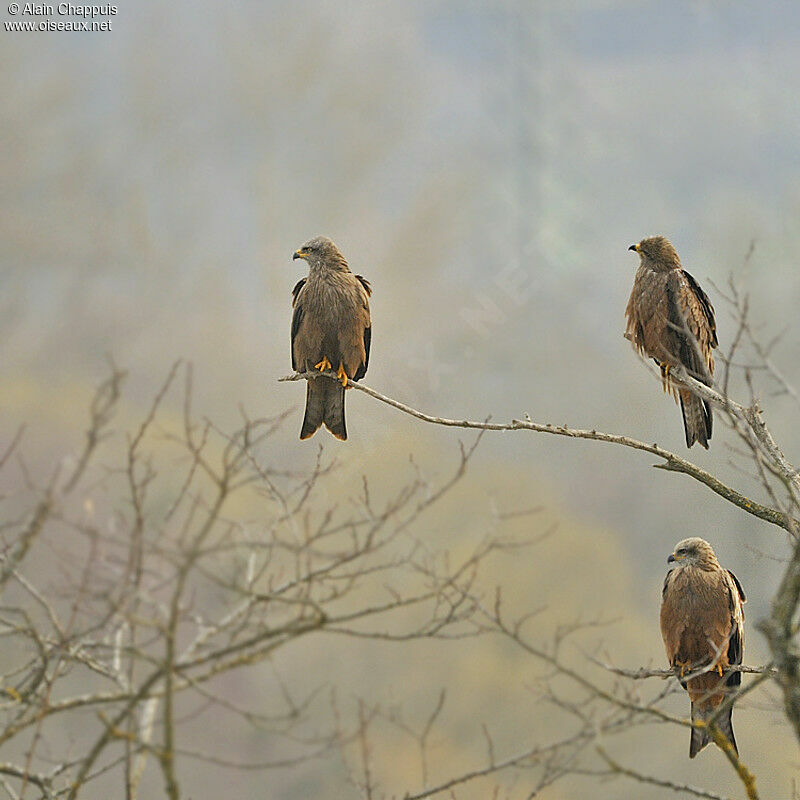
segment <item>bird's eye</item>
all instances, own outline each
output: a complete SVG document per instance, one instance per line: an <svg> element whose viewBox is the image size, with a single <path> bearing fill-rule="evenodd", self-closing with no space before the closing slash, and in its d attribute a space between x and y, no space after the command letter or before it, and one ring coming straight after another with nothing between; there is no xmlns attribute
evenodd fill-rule
<svg viewBox="0 0 800 800"><path fill-rule="evenodd" d="M676 555L686 555L687 551L685 548L678 548L680 549L676 550Z"/></svg>

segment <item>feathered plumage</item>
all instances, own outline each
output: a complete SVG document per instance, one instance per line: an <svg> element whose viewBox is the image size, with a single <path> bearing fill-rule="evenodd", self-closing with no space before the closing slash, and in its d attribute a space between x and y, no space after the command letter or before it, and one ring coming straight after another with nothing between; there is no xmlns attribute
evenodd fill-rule
<svg viewBox="0 0 800 800"><path fill-rule="evenodd" d="M671 392L681 404L687 448L698 442L707 449L712 433L713 416L709 404L687 389L678 389L670 379L669 373L672 366L681 365L691 377L711 386L714 369L713 349L718 345L713 305L695 279L681 267L681 262L672 244L664 236L653 236L629 247L640 255L640 263L626 310L627 326L625 335L640 353L652 358L659 364L665 389Z"/></svg>
<svg viewBox="0 0 800 800"><path fill-rule="evenodd" d="M693 537L680 541L667 561L676 565L667 574L663 586L660 625L668 660L690 695L692 721L705 723L712 719L738 752L731 719L732 705L721 711L720 706L741 683L741 673L729 668L742 663L744 640L744 617L742 605L747 601L742 587L733 573L721 567L709 542ZM709 741L708 730L702 725L692 728L689 754L692 759ZM684 677L704 667L704 673L691 678Z"/></svg>
<svg viewBox="0 0 800 800"><path fill-rule="evenodd" d="M345 259L334 243L325 237L318 237L309 241L295 252L294 257L305 259L309 266L309 275L298 282L293 291L293 313L291 331L292 367L299 372L334 370L339 380L323 375L307 380L306 407L300 438L307 439L323 424L339 439L347 439L344 393L349 380L358 380L365 375L368 364L371 339L371 321L369 308L370 284L362 277L351 272Z"/></svg>

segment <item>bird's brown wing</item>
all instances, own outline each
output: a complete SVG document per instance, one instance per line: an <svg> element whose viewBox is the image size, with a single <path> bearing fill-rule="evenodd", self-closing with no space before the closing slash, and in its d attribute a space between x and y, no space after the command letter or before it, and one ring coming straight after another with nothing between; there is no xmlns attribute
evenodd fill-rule
<svg viewBox="0 0 800 800"><path fill-rule="evenodd" d="M729 595L729 607L731 619L731 626L728 649L728 663L738 665L742 664L744 643L744 615L742 606L746 601L746 596L737 578L731 571L727 569L726 573ZM741 682L741 672L734 671L729 674L726 684L730 686L739 686Z"/></svg>
<svg viewBox="0 0 800 800"><path fill-rule="evenodd" d="M739 601L742 604L746 603L747 599L744 591L738 579L735 575L731 570L727 570L728 576L732 581L736 590L736 595L738 595Z"/></svg>
<svg viewBox="0 0 800 800"><path fill-rule="evenodd" d="M364 361L359 367L354 376L354 380L360 380L366 373L368 367L371 342L371 319L367 302L366 309L367 324L364 329L363 336L363 340L365 355ZM370 282L361 275L356 275L356 277L366 293L367 298L371 296L372 290Z"/></svg>
<svg viewBox="0 0 800 800"><path fill-rule="evenodd" d="M718 345L713 308L707 296L690 274L682 270L672 270L667 281L668 307L668 322L663 334L666 347L671 356L667 364L678 364L685 368L688 374L707 385L711 385L714 368L712 349ZM687 448L697 442L707 448L713 429L713 414L709 404L687 389L679 389L677 393L681 404ZM675 385L669 380L668 368L661 364L666 386L675 394Z"/></svg>
<svg viewBox="0 0 800 800"><path fill-rule="evenodd" d="M368 363L371 338L371 322L369 306L369 297L371 290L369 283L361 277L348 273L342 280L342 297L346 299L342 307L346 307L347 313L340 316L336 323L338 331L338 343L341 361L349 378L357 380L365 375Z"/></svg>
<svg viewBox="0 0 800 800"><path fill-rule="evenodd" d="M299 302L299 296L306 282L306 277L297 282L292 292L293 313L291 327L291 349L292 367L295 371L299 371L298 362L295 353L295 341L299 330L303 320L304 311L302 302Z"/></svg>
<svg viewBox="0 0 800 800"><path fill-rule="evenodd" d="M676 663L680 646L681 636L685 626L685 622L679 608L680 595L672 587L678 571L672 570L666 574L662 591L662 603L660 617L661 630L668 662L672 666Z"/></svg>
<svg viewBox="0 0 800 800"><path fill-rule="evenodd" d="M668 329L665 333L665 339L669 341L668 349L673 355L676 362L684 367L691 376L704 383L710 384L714 369L713 349L717 346L716 327L713 308L708 298L692 276L683 270L674 270L670 273L667 288L669 298Z"/></svg>
<svg viewBox="0 0 800 800"><path fill-rule="evenodd" d="M354 380L359 380L365 376L368 367L371 341L371 324L369 327L365 327L363 337L365 356L364 362L359 367L354 376Z"/></svg>
<svg viewBox="0 0 800 800"><path fill-rule="evenodd" d="M699 285L691 274L684 270L683 274L690 286L694 294L703 313L709 334L709 344L710 348L716 348L718 344L714 309L707 295Z"/></svg>
<svg viewBox="0 0 800 800"><path fill-rule="evenodd" d="M368 297L371 296L372 292L371 283L361 275L356 274L355 277L360 283L363 287Z"/></svg>

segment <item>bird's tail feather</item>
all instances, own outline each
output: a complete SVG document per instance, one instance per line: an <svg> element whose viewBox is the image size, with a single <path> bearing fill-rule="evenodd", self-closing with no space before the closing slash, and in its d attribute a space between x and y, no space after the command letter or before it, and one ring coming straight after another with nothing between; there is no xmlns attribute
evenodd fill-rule
<svg viewBox="0 0 800 800"><path fill-rule="evenodd" d="M324 424L335 437L341 440L347 440L347 435L345 417L345 388L337 381L326 381L330 384L327 390L324 415Z"/></svg>
<svg viewBox="0 0 800 800"><path fill-rule="evenodd" d="M347 438L344 409L344 387L336 380L322 377L318 377L307 380L307 390L305 414L299 438L303 440L310 438L323 423L336 438L343 440Z"/></svg>
<svg viewBox="0 0 800 800"><path fill-rule="evenodd" d="M712 412L709 404L688 390L680 390L680 401L684 424L686 443L687 447L691 447L695 442L699 442L704 448L708 449L708 443L711 438L713 421Z"/></svg>
<svg viewBox="0 0 800 800"><path fill-rule="evenodd" d="M325 393L322 379L316 378L307 380L306 402L305 413L300 435L301 440L307 439L313 435L323 422L325 407Z"/></svg>
<svg viewBox="0 0 800 800"><path fill-rule="evenodd" d="M691 731L690 748L689 757L693 758L710 742L710 736L707 727L693 727ZM716 725L732 745L734 751L738 756L738 749L732 725L732 707L729 706L722 716L714 720ZM691 714L693 723L699 720L705 722L714 716L716 709L709 704L702 706L698 703L692 703Z"/></svg>

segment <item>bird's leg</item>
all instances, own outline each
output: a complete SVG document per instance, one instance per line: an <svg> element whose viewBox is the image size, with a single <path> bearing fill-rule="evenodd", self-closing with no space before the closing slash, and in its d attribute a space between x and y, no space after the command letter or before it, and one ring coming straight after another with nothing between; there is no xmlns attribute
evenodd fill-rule
<svg viewBox="0 0 800 800"><path fill-rule="evenodd" d="M682 680L687 669L690 671L691 662L688 661L684 662L677 660L673 664L673 668L679 668L679 678Z"/></svg>
<svg viewBox="0 0 800 800"><path fill-rule="evenodd" d="M330 362L325 355L320 362L315 365L315 368L321 371L331 370L332 366Z"/></svg>
<svg viewBox="0 0 800 800"><path fill-rule="evenodd" d="M724 672L722 664L718 662L715 667L715 671L717 671L720 677L723 677Z"/></svg>
<svg viewBox="0 0 800 800"><path fill-rule="evenodd" d="M341 361L337 373L338 378L341 382L343 387L347 389L348 381L348 377L345 370L344 366Z"/></svg>
<svg viewBox="0 0 800 800"><path fill-rule="evenodd" d="M676 388L672 382L670 377L673 365L663 361L659 363L662 382L662 388L665 393L670 393L677 398L676 393Z"/></svg>

